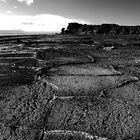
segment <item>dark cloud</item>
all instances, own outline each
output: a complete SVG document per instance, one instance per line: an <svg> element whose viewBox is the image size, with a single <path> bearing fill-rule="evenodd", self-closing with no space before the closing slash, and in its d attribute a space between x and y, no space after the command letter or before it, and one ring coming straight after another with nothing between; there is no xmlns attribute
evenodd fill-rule
<svg viewBox="0 0 140 140"><path fill-rule="evenodd" d="M0 12L2 11L6 11L10 9L11 5L15 6L15 4L18 8L15 14L22 15L31 15L44 14L48 14L59 15L67 18L82 19L90 22L93 24L100 24L104 22L110 23L127 24L140 24L140 20L139 16L140 10L139 6L140 4L140 0L34 0L34 3L29 6L13 0L7 0L6 6L4 7L5 6L0 7ZM17 0L20 1L31 1L29 0ZM6 8L8 9L3 9Z"/></svg>
<svg viewBox="0 0 140 140"><path fill-rule="evenodd" d="M140 4L140 0L37 0L34 3L33 8L34 8L32 12L35 14L36 13L46 13L64 16L67 17L78 18L89 21L94 24L100 24L104 22L112 23L127 24L140 24L140 21L139 16L140 10L139 6Z"/></svg>

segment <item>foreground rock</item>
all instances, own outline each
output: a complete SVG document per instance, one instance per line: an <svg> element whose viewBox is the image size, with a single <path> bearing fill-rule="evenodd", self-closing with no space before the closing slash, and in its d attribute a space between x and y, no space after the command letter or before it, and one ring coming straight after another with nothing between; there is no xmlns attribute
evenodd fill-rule
<svg viewBox="0 0 140 140"><path fill-rule="evenodd" d="M61 139L67 140L69 139L78 140L135 140L140 139L140 84L139 80L140 70L140 65L139 61L140 55L138 37L114 38L102 38L102 36L95 38L85 36L59 35L58 36L42 37L19 37L25 47L19 48L17 44L16 49L20 49L21 53L25 49L33 50L36 55L20 60L22 54L20 53L17 59L14 59L17 53L10 55L8 52L6 57L10 57L10 59L5 59L1 53L0 74L0 134L0 140L36 140ZM105 47L109 47L111 46L116 46L112 49L104 49ZM3 85L8 79L11 84L7 85L8 82ZM128 40L134 42L133 44L128 42ZM8 48L7 49L2 51L6 52Z"/></svg>
<svg viewBox="0 0 140 140"><path fill-rule="evenodd" d="M64 66L58 67L59 71L49 78L48 76L44 77L36 83L27 86L27 85L7 89L1 89L1 108L0 106L1 114L0 120L1 130L1 137L9 140L11 139L35 139L42 131L45 127L45 133L44 140L45 140L49 137L53 139L57 137L61 139L61 135L65 135L68 140L69 134L59 131L62 130L71 131L71 133L77 132L76 135L71 136L74 140L74 137L78 137L78 139L90 139L79 133L84 132L94 137L91 138L95 139L95 136L101 137L105 137L109 139L134 139L139 138L140 119L139 104L140 101L139 90L137 86L132 86L134 82L138 80L134 77L125 76L114 70L90 65L89 64L88 69L83 66L74 66L67 68ZM62 72L63 69L64 73L63 77L59 76ZM53 133L53 130L57 130L58 133ZM58 86L57 81L61 81ZM131 84L127 84L128 80ZM81 79L80 73L83 77ZM69 74L75 74L75 76ZM133 100L132 95L134 98Z"/></svg>

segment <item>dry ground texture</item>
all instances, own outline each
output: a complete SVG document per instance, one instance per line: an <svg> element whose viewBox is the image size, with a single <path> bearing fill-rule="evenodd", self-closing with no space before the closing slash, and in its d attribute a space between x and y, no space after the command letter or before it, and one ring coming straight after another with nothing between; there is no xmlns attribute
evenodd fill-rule
<svg viewBox="0 0 140 140"><path fill-rule="evenodd" d="M0 140L136 140L140 139L140 55L140 36L85 36L63 35L23 35L21 36L1 36L0 39Z"/></svg>

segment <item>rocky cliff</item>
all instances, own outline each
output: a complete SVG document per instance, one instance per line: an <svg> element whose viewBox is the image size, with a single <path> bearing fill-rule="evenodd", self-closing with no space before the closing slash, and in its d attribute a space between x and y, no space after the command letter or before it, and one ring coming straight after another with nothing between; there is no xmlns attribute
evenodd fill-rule
<svg viewBox="0 0 140 140"><path fill-rule="evenodd" d="M140 26L122 26L115 24L109 24L95 25L91 25L75 23L69 23L67 29L63 32L66 34L70 33L74 34L85 35L95 35L99 34L110 35L130 35L134 34L135 35L139 35L140 33Z"/></svg>

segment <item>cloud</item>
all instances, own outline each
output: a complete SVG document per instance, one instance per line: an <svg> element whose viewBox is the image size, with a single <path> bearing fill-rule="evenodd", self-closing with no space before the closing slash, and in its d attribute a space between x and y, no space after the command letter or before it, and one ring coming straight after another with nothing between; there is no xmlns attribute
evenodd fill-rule
<svg viewBox="0 0 140 140"><path fill-rule="evenodd" d="M19 2L24 2L28 5L30 6L34 1L35 0L16 0Z"/></svg>
<svg viewBox="0 0 140 140"><path fill-rule="evenodd" d="M27 16L23 16L7 15L0 15L1 22L0 23L0 30L19 30L30 31L34 31L41 32L39 31L52 32L60 32L62 27L66 28L69 22L77 22L85 24L89 24L88 22L83 20L78 19L71 19L60 16L47 14L42 14L44 15Z"/></svg>
<svg viewBox="0 0 140 140"><path fill-rule="evenodd" d="M31 22L25 22L21 24L25 25L33 25L33 23Z"/></svg>
<svg viewBox="0 0 140 140"><path fill-rule="evenodd" d="M30 6L34 1L35 0L16 0L19 2L24 2L28 5ZM0 2L7 3L8 0L0 0ZM14 8L17 9L16 5Z"/></svg>
<svg viewBox="0 0 140 140"><path fill-rule="evenodd" d="M8 14L11 14L12 12L13 11L9 10L5 12Z"/></svg>
<svg viewBox="0 0 140 140"><path fill-rule="evenodd" d="M7 2L6 0L0 0L0 2L8 3Z"/></svg>

